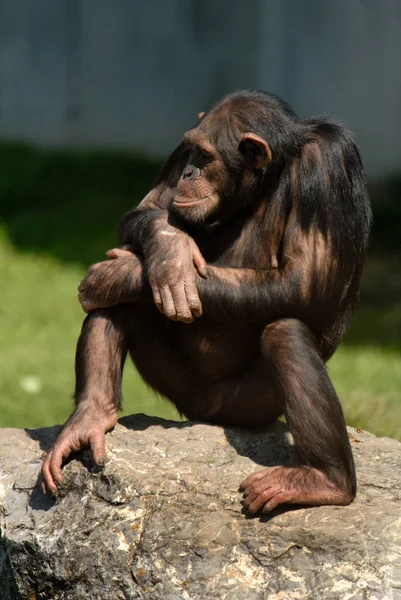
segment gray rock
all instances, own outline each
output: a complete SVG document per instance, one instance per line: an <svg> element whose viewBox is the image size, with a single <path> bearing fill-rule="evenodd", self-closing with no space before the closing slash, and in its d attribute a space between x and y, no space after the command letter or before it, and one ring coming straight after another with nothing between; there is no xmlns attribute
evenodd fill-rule
<svg viewBox="0 0 401 600"><path fill-rule="evenodd" d="M38 478L42 454L57 434L58 427L36 430L0 430L0 599L5 600L135 600L221 600L289 600L293 599L344 600L401 600L401 444L391 439L378 439L368 433L349 429L358 471L359 491L357 499L350 507L324 507L279 511L269 518L248 518L242 513L238 485L245 476L263 466L292 461L292 441L285 425L281 422L263 435L190 423L176 423L143 416L124 417L107 439L109 461L103 472L94 472L85 453L65 467L65 483L57 498L45 496L39 491Z"/></svg>

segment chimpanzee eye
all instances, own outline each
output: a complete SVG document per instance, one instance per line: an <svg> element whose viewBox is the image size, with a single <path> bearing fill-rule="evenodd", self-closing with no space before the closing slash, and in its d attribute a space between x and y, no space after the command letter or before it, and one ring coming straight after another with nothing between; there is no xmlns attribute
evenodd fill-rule
<svg viewBox="0 0 401 600"><path fill-rule="evenodd" d="M199 164L203 166L210 162L211 161L213 157L211 153L204 149L200 147L198 147L196 152L197 160Z"/></svg>
<svg viewBox="0 0 401 600"><path fill-rule="evenodd" d="M210 152L209 152L200 146L197 150L200 157L205 158L205 159L210 158Z"/></svg>

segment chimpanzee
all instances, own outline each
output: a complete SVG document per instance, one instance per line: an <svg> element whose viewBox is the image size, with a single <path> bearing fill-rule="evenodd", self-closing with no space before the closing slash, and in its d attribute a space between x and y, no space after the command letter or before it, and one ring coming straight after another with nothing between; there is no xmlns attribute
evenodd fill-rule
<svg viewBox="0 0 401 600"><path fill-rule="evenodd" d="M340 403L324 366L345 334L357 297L370 230L371 212L361 160L349 131L327 118L298 118L290 106L275 95L259 91L238 91L226 97L200 116L168 159L153 188L136 209L124 215L119 231L119 247L108 252L109 260L93 266L79 287L79 299L87 315L78 343L76 358L76 408L43 464L44 485L53 493L63 481L61 463L71 452L90 444L96 465L105 465L104 434L115 425L121 401L121 377L127 351L147 384L174 403L180 413L192 421L262 430L284 413L293 436L298 459L296 466L273 466L251 475L242 483L244 503L249 512L270 511L282 503L317 505L350 503L356 494L355 468Z"/></svg>

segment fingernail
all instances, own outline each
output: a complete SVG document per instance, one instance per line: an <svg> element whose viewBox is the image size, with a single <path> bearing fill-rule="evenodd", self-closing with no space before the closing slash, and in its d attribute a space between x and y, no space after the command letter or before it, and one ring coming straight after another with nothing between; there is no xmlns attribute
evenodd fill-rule
<svg viewBox="0 0 401 600"><path fill-rule="evenodd" d="M103 467L105 464L105 459L103 458L99 458L97 462L98 465Z"/></svg>

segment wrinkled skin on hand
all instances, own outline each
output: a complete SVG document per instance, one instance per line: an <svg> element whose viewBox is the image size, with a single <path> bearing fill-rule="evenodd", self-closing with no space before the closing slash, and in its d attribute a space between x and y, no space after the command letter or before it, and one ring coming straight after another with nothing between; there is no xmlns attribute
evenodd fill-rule
<svg viewBox="0 0 401 600"><path fill-rule="evenodd" d="M122 249L116 248L106 252L110 260L97 263L91 266L87 274L78 287L78 299L83 309L87 313L95 309L109 307L129 300L123 296L141 285L143 274L143 268L141 260L126 247Z"/></svg>
<svg viewBox="0 0 401 600"><path fill-rule="evenodd" d="M117 410L115 406L105 407L101 409L86 408L81 404L66 423L59 436L47 455L42 466L42 489L45 494L47 489L52 493L56 493L58 488L63 484L62 461L72 453L77 451L86 446L90 446L95 464L102 468L106 462L105 439L105 433L114 427L117 422Z"/></svg>
<svg viewBox="0 0 401 600"><path fill-rule="evenodd" d="M199 249L193 239L186 233L170 225L164 221L156 225L157 229L154 236L154 244L150 246L148 251L144 258L146 273L153 295L156 306L164 315L173 320L188 323L192 322L194 318L202 316L202 307L196 284L197 273L206 278L206 263Z"/></svg>

